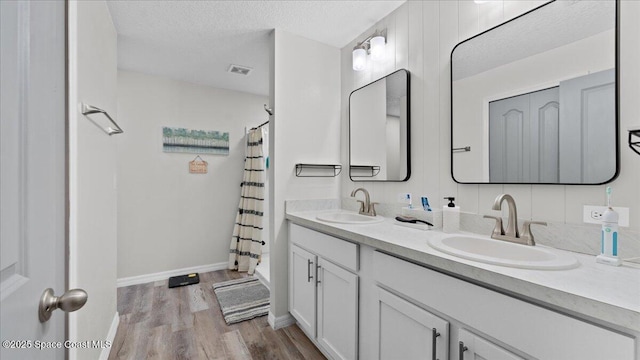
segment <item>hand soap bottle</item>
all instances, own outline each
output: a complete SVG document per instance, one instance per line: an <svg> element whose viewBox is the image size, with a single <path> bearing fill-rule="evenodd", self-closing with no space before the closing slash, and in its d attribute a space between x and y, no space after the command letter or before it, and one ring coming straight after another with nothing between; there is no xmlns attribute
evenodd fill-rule
<svg viewBox="0 0 640 360"><path fill-rule="evenodd" d="M596 257L596 262L615 266L619 266L623 263L618 257L618 223L619 215L610 205L611 187L607 187L606 191L607 193L607 208L602 215L601 246L601 254Z"/></svg>
<svg viewBox="0 0 640 360"><path fill-rule="evenodd" d="M459 231L460 227L460 207L454 204L455 197L446 197L444 198L450 202L447 205L443 206L443 232L448 233L454 233Z"/></svg>

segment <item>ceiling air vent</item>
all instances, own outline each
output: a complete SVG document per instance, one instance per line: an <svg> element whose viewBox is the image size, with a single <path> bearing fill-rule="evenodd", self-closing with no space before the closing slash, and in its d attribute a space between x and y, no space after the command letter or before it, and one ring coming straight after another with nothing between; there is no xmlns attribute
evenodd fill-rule
<svg viewBox="0 0 640 360"><path fill-rule="evenodd" d="M232 73L246 76L250 74L251 73L253 69L249 67L231 64L228 70L228 72Z"/></svg>

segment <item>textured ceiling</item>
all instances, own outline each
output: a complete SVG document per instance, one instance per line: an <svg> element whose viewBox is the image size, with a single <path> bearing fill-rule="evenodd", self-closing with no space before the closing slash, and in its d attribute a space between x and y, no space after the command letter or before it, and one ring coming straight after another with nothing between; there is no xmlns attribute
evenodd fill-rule
<svg viewBox="0 0 640 360"><path fill-rule="evenodd" d="M406 1L191 1L158 1L142 0L132 1L108 0L108 4L118 35L118 65L120 69L143 72L215 87L264 95L268 95L269 63L269 35L272 29L276 28L339 48L343 47ZM250 75L244 76L226 72L231 63L254 68Z"/></svg>
<svg viewBox="0 0 640 360"><path fill-rule="evenodd" d="M614 28L616 15L615 2L611 1L556 1L472 39L459 44L453 51L453 80L457 80L478 74L487 70L578 41L597 34ZM602 51L607 49L594 49L594 51Z"/></svg>

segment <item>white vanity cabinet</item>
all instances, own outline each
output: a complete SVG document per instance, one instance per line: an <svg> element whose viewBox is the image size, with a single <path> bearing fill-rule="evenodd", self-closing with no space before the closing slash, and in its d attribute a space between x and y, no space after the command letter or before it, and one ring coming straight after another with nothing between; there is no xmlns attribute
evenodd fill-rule
<svg viewBox="0 0 640 360"><path fill-rule="evenodd" d="M336 359L356 359L357 355L358 299L358 276L322 258L318 259L318 279L317 312L317 342Z"/></svg>
<svg viewBox="0 0 640 360"><path fill-rule="evenodd" d="M372 269L375 286L387 289L398 297L411 301L415 313L426 312L437 313L443 319L450 322L450 359L460 360L533 358L555 360L575 359L588 360L614 359L619 360L635 360L636 339L632 336L613 331L483 287L380 252L374 251ZM383 344L386 332L381 330Z"/></svg>
<svg viewBox="0 0 640 360"><path fill-rule="evenodd" d="M290 312L296 319L300 327L310 336L316 337L316 271L317 257L313 254L295 245L291 245L289 256L289 308Z"/></svg>
<svg viewBox="0 0 640 360"><path fill-rule="evenodd" d="M458 359L462 360L467 359L477 360L478 359L507 360L524 360L523 358L512 353L499 346L492 343L481 337L461 328L458 332L458 343L457 347L458 351Z"/></svg>
<svg viewBox="0 0 640 360"><path fill-rule="evenodd" d="M300 326L324 353L335 359L357 359L358 327L358 245L293 224L289 224L289 310Z"/></svg>
<svg viewBox="0 0 640 360"><path fill-rule="evenodd" d="M447 360L449 347L449 322L440 318L421 308L377 286L376 291L376 317L375 321L376 327L375 331L376 337L375 341L378 345L376 359L414 359Z"/></svg>

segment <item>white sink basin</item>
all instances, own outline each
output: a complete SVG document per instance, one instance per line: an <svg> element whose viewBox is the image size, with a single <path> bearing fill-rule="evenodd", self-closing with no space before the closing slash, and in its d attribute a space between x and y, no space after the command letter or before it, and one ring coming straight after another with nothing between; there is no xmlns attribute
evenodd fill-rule
<svg viewBox="0 0 640 360"><path fill-rule="evenodd" d="M539 246L530 246L512 243L504 241L487 238L459 235L433 240L429 240L429 244L436 249L451 255L467 259L491 264L517 268L557 270L577 267L579 263L576 258L568 254L558 252L548 248Z"/></svg>
<svg viewBox="0 0 640 360"><path fill-rule="evenodd" d="M317 215L317 219L323 221L335 223L350 224L370 224L383 222L385 220L384 217L378 216L373 217L352 212L339 211L341 212L334 212Z"/></svg>

